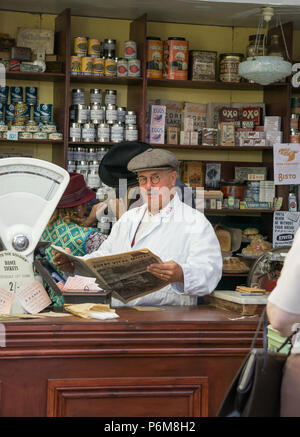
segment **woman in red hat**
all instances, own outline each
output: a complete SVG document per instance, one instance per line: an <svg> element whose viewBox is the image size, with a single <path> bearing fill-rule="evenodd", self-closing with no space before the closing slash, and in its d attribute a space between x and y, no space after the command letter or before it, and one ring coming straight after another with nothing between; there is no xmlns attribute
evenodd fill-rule
<svg viewBox="0 0 300 437"><path fill-rule="evenodd" d="M101 207L106 208L105 203L103 206L98 204L94 205L88 217L85 217L88 202L96 197L95 192L87 188L83 175L76 173L70 173L70 181L48 224L43 233L41 239L43 241L50 241L54 244L65 248L69 248L72 254L78 256L82 256L92 252L98 249L107 237L92 225L97 222L96 214L96 210ZM57 269L53 261L55 251L50 247L45 250L46 256L52 266ZM57 304L63 304L59 301L59 297L50 292L51 299Z"/></svg>

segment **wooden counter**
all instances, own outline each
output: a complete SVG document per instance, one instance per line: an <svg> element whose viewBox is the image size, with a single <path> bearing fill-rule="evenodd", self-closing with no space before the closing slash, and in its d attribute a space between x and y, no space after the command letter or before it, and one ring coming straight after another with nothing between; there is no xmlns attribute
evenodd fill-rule
<svg viewBox="0 0 300 437"><path fill-rule="evenodd" d="M249 348L257 322L257 317L240 318L238 314L220 310L209 306L169 308L156 312L142 312L129 308L118 308L119 318L105 321L93 319L88 320L76 317L27 320L12 320L5 322L6 347L0 347L0 416L40 416L163 417L183 417L214 416L227 389Z"/></svg>

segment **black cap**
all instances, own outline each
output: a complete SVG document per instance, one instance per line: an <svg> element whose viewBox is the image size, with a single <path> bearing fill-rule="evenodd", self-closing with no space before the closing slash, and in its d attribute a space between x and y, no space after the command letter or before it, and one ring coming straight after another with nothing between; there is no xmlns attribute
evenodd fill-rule
<svg viewBox="0 0 300 437"><path fill-rule="evenodd" d="M152 147L148 144L143 142L125 141L112 146L110 149L104 156L99 165L99 175L102 182L110 187L117 188L119 185L119 179L127 179L127 185L130 186L135 185L138 183L136 174L127 169L128 162L134 157Z"/></svg>

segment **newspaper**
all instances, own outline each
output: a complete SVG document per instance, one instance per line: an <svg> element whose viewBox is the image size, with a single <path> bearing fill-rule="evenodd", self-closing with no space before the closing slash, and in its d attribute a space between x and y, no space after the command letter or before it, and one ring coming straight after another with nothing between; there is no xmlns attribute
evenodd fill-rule
<svg viewBox="0 0 300 437"><path fill-rule="evenodd" d="M59 246L52 245L53 249L64 255L74 264L76 273L83 276L94 277L97 279L97 284L107 293L112 293L125 304L134 299L158 290L166 286L167 282L156 277L147 271L147 266L156 263L162 263L160 258L147 249L142 249L109 256L90 258L85 260L80 257L71 255Z"/></svg>

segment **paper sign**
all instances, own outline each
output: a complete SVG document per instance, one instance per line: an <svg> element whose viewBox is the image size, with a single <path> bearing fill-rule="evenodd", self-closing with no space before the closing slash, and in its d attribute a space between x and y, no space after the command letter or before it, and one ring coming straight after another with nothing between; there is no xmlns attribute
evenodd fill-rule
<svg viewBox="0 0 300 437"><path fill-rule="evenodd" d="M274 152L273 154L274 158L274 181L275 185L295 185L300 184L300 149L299 144L294 143L286 144L276 144L273 146Z"/></svg>
<svg viewBox="0 0 300 437"><path fill-rule="evenodd" d="M14 298L14 293L0 288L0 314L10 314L10 312Z"/></svg>
<svg viewBox="0 0 300 437"><path fill-rule="evenodd" d="M37 314L52 303L46 291L41 282L36 280L25 288L20 290L16 293L19 300L21 304L28 313L33 314Z"/></svg>
<svg viewBox="0 0 300 437"><path fill-rule="evenodd" d="M300 224L300 212L279 211L275 211L273 217L273 247L287 246L291 246L293 242L294 236Z"/></svg>

